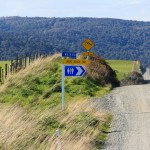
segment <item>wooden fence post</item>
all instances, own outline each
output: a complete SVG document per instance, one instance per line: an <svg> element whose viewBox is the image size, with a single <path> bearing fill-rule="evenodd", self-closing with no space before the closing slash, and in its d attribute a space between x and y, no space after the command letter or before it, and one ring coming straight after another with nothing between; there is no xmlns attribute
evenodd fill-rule
<svg viewBox="0 0 150 150"><path fill-rule="evenodd" d="M25 54L24 61L24 66L26 69L27 65L27 58Z"/></svg>
<svg viewBox="0 0 150 150"><path fill-rule="evenodd" d="M0 67L0 82L2 82L2 67Z"/></svg>
<svg viewBox="0 0 150 150"><path fill-rule="evenodd" d="M4 69L0 70L2 71L2 82L4 82Z"/></svg>
<svg viewBox="0 0 150 150"><path fill-rule="evenodd" d="M8 72L8 64L5 64L5 80L7 78Z"/></svg>
<svg viewBox="0 0 150 150"><path fill-rule="evenodd" d="M10 68L10 72L13 73L13 60L11 60Z"/></svg>
<svg viewBox="0 0 150 150"><path fill-rule="evenodd" d="M11 66L7 65L7 77L9 75L10 71L10 67Z"/></svg>
<svg viewBox="0 0 150 150"><path fill-rule="evenodd" d="M22 57L20 57L19 62L19 69L23 68L22 67Z"/></svg>
<svg viewBox="0 0 150 150"><path fill-rule="evenodd" d="M15 64L16 62L15 68L15 72L17 70L18 66L18 60L19 62L18 58L18 54L17 56L16 60Z"/></svg>
<svg viewBox="0 0 150 150"><path fill-rule="evenodd" d="M31 62L31 56L29 56L29 66Z"/></svg>

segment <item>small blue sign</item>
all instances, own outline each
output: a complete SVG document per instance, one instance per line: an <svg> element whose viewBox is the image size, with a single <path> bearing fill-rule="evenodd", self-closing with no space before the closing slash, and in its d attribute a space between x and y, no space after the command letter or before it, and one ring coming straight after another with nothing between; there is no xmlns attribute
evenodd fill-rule
<svg viewBox="0 0 150 150"><path fill-rule="evenodd" d="M71 76L69 77L74 76L74 77L77 76L83 76L84 75L86 71L83 66L65 66L65 76Z"/></svg>
<svg viewBox="0 0 150 150"><path fill-rule="evenodd" d="M70 52L62 52L62 57L68 57L74 59L76 59L76 53Z"/></svg>

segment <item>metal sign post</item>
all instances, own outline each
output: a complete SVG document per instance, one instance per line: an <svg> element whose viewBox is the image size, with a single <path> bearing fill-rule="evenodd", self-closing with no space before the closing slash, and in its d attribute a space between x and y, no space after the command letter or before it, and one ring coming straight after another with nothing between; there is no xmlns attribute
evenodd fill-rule
<svg viewBox="0 0 150 150"><path fill-rule="evenodd" d="M78 64L84 64L82 65L88 64L92 61L88 60L80 59L76 59L76 53L64 52L62 54L62 58L68 57L73 59L62 59L62 110L64 110L65 106L65 76L68 77L80 77L84 75L86 71L83 66L75 66ZM72 66L67 66L67 64L69 64Z"/></svg>
<svg viewBox="0 0 150 150"><path fill-rule="evenodd" d="M65 90L64 85L65 87L65 67L63 63L62 66L62 110L64 110L64 102Z"/></svg>
<svg viewBox="0 0 150 150"><path fill-rule="evenodd" d="M66 109L65 108L65 66L63 62L62 64L62 110ZM66 57L73 58L71 59L76 59L76 53L66 52L62 52L62 58L63 60L61 61L65 61L67 59L63 59Z"/></svg>

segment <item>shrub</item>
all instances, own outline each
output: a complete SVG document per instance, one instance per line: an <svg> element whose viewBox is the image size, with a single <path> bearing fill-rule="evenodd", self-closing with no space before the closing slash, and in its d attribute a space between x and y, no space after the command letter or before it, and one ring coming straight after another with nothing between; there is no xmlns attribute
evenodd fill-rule
<svg viewBox="0 0 150 150"><path fill-rule="evenodd" d="M22 89L21 93L23 97L27 97L26 98L34 93L29 89L27 87L26 89Z"/></svg>
<svg viewBox="0 0 150 150"><path fill-rule="evenodd" d="M41 84L40 78L38 77L35 78L31 81L36 84Z"/></svg>

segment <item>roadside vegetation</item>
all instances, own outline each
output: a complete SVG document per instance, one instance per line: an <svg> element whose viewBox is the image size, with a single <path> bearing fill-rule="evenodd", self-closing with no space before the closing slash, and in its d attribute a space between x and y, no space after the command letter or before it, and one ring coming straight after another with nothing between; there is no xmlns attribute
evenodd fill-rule
<svg viewBox="0 0 150 150"><path fill-rule="evenodd" d="M61 105L61 58L58 54L51 57L40 59L34 62L28 67L8 77L4 84L0 86L0 118L3 123L0 122L1 127L0 132L0 149L8 150L13 149L25 150L30 149L35 149L56 150L60 145L65 149L69 149L74 150L78 149L87 150L94 150L102 148L104 146L107 139L107 132L109 131L112 115L105 112L97 111L93 108L89 98L94 97L100 97L108 93L112 87L109 81L108 75L104 78L100 80L97 75L99 73L93 73L93 70L88 71L84 77L78 78L65 78L65 110L62 112ZM114 80L116 80L114 72L108 67L102 67L105 68L109 68L109 70L102 71L101 74L104 74L105 71L109 72L108 74L112 72L114 76ZM100 62L104 64L104 60L98 61L98 57L96 63L97 64L95 72L98 68ZM55 133L58 128L60 132L60 136L58 138ZM103 81L107 78L107 84Z"/></svg>

